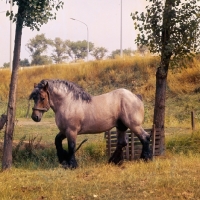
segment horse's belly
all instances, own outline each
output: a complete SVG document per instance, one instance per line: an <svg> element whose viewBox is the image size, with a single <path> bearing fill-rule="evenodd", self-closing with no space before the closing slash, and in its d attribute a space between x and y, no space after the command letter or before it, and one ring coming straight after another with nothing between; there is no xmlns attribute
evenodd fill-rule
<svg viewBox="0 0 200 200"><path fill-rule="evenodd" d="M115 126L115 125L112 120L110 121L105 121L93 122L89 121L89 122L84 124L81 129L79 133L80 134L94 133L98 133L105 132L105 131L109 130Z"/></svg>

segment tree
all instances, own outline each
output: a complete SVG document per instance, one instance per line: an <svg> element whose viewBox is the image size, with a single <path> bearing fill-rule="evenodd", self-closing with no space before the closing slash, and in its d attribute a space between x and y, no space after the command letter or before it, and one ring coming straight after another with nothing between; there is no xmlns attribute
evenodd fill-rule
<svg viewBox="0 0 200 200"><path fill-rule="evenodd" d="M7 109L7 122L5 130L4 139L3 155L2 164L2 169L5 170L11 167L12 163L12 143L14 128L15 121L16 105L16 95L17 83L19 63L21 46L22 30L24 26L28 27L32 30L36 29L39 30L41 25L48 22L49 19L56 19L56 15L55 10L57 10L63 6L63 2L59 0L33 0L29 1L23 0L13 0L13 4L15 4L18 6L18 10L16 14L12 12L7 11L7 14L13 22L16 22L15 42L14 46L13 67L12 71L10 84L9 97Z"/></svg>
<svg viewBox="0 0 200 200"><path fill-rule="evenodd" d="M26 58L22 60L20 60L20 64L18 64L22 67L25 67L30 66L29 60Z"/></svg>
<svg viewBox="0 0 200 200"><path fill-rule="evenodd" d="M55 63L62 63L63 61L64 60L68 58L68 56L66 55L68 51L67 50L68 47L67 46L68 42L66 40L66 42L57 37L56 37L53 42L52 45L54 47L53 52L51 55L51 56Z"/></svg>
<svg viewBox="0 0 200 200"><path fill-rule="evenodd" d="M109 57L109 58L114 59L118 56L120 56L120 49L115 49L117 50L112 51L110 56Z"/></svg>
<svg viewBox="0 0 200 200"><path fill-rule="evenodd" d="M25 58L26 59L20 60L19 66L23 66L22 67L26 66L30 66L29 60ZM5 68L9 68L10 66L10 62L6 62L8 63L4 63L3 66Z"/></svg>
<svg viewBox="0 0 200 200"><path fill-rule="evenodd" d="M137 11L132 16L133 20L135 20L135 28L139 30L140 32L137 37L136 42L139 45L146 45L152 53L156 53L160 55L160 64L157 69L156 76L156 89L155 98L154 117L153 122L157 128L161 129L160 135L162 136L160 152L161 156L165 151L164 136L165 108L167 78L169 67L175 68L178 61L184 57L191 58L194 52L198 52L200 47L199 42L199 35L200 31L199 27L200 17L199 19L200 7L197 3L197 0L185 1L181 2L181 0L166 0L164 5L162 0L149 0L150 4L146 7L147 13L142 12L140 15Z"/></svg>
<svg viewBox="0 0 200 200"><path fill-rule="evenodd" d="M28 43L26 45L31 55L32 59L31 65L43 65L52 63L51 58L44 54L47 50L49 45L53 45L53 41L51 39L47 39L45 36L45 34L39 34L41 35L36 35L34 38L30 39Z"/></svg>
<svg viewBox="0 0 200 200"><path fill-rule="evenodd" d="M120 49L115 49L117 50L112 51L110 56L109 57L109 58L114 59L118 56L120 56ZM124 49L123 51L123 55L132 56L130 55L134 54L134 50L133 52L130 48L128 49Z"/></svg>
<svg viewBox="0 0 200 200"><path fill-rule="evenodd" d="M9 68L10 66L10 62L5 63L3 64L3 68Z"/></svg>
<svg viewBox="0 0 200 200"><path fill-rule="evenodd" d="M139 45L141 46L137 46L137 52L141 54L142 55L144 55L149 52L148 47L144 45Z"/></svg>
<svg viewBox="0 0 200 200"><path fill-rule="evenodd" d="M91 55L95 57L96 60L100 60L104 58L102 57L105 57L105 54L109 51L105 48L103 47L96 47L92 50Z"/></svg>
<svg viewBox="0 0 200 200"><path fill-rule="evenodd" d="M87 55L87 41L85 40L81 41L74 42L70 41L67 41L68 49L69 47L68 54L72 59L74 59L75 62L80 59L85 59L85 58ZM89 43L89 52L93 50L94 46L94 44L90 42Z"/></svg>

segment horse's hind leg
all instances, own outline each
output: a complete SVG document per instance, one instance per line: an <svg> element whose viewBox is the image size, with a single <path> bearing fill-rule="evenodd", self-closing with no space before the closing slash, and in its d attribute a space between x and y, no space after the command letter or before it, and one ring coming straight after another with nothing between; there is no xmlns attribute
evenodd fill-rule
<svg viewBox="0 0 200 200"><path fill-rule="evenodd" d="M63 149L62 143L63 139L67 138L66 137L65 135L60 132L59 132L55 138L55 145L57 150L57 154L60 165L61 164L65 165L67 161L69 158L68 153L67 151Z"/></svg>
<svg viewBox="0 0 200 200"><path fill-rule="evenodd" d="M150 135L146 132L144 130L141 126L138 126L131 129L131 131L133 131L137 136L142 144L142 152L140 158L145 160L146 161L152 158L152 154L149 146L150 142Z"/></svg>
<svg viewBox="0 0 200 200"><path fill-rule="evenodd" d="M109 160L109 163L111 163L111 162L116 164L120 164L123 160L123 149L127 144L126 133L127 127L120 121L122 120L118 120L117 125L117 146L115 151Z"/></svg>

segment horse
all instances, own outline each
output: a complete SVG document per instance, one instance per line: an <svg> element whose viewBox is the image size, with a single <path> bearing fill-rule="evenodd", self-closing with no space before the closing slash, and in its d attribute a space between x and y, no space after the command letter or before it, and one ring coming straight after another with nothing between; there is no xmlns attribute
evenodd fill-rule
<svg viewBox="0 0 200 200"><path fill-rule="evenodd" d="M140 158L147 161L147 160L151 159L151 152L149 146L150 140L150 136L142 127L144 116L144 106L140 97L128 90L123 88L117 89L110 92L95 96L88 93L80 86L72 82L65 80L57 80L45 79L40 81L40 83L34 85L34 88L29 97L30 101L32 98L34 102L34 106L32 109L32 119L36 122L40 122L44 113L48 111L51 107L55 114L55 121L59 131L55 138L55 144L57 151L57 155L60 163L66 165L70 168L76 168L78 165L75 156L77 135L82 134L102 133L116 127L117 133L117 142L115 151L109 160L109 163L119 164L123 159L123 148L127 145L126 132L128 128L137 135L142 145L142 152ZM68 145L68 152L62 148L62 141L67 137Z"/></svg>
<svg viewBox="0 0 200 200"><path fill-rule="evenodd" d="M3 129L4 126L7 120L7 115L3 114L2 114L0 118L0 130Z"/></svg>

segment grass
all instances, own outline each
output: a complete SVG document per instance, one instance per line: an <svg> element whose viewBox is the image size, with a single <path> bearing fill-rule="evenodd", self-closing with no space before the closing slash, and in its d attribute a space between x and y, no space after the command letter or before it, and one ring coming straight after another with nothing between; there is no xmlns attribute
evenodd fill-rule
<svg viewBox="0 0 200 200"><path fill-rule="evenodd" d="M106 155L104 133L99 134L81 135L77 138L78 145L83 139L88 138L88 140L76 154L79 166L76 170L65 170L58 164L54 142L55 137L58 131L54 121L54 115L52 111L45 113L41 123L34 123L30 118L30 112L27 119L26 117L28 105L28 96L33 87L33 83L45 78L57 78L70 80L79 84L89 92L94 95L106 92L120 87L124 87L136 93L142 94L144 98L145 112L145 118L144 127L149 129L152 125L154 104L155 84L155 72L158 62L156 58L150 57L144 58L138 57L103 61L77 64L56 65L43 67L38 67L21 70L19 73L19 77L17 97L17 111L16 124L14 134L13 157L13 168L7 171L1 172L0 181L0 200L18 199L22 200L43 199L80 200L101 199L114 200L129 199L133 200L144 199L156 200L165 199L191 199L196 200L200 199L200 129L199 90L200 86L199 77L199 60L187 63L189 67L180 71L170 71L167 89L165 129L166 133L166 156L158 157L151 162L146 163L138 161L132 162L125 162L119 166L115 166L107 164L108 159ZM6 112L10 74L9 70L1 70L2 75L2 79L0 83L0 114ZM196 131L191 131L190 116L190 111L195 110ZM3 141L4 130L0 130L0 140ZM0 143L0 160L2 156L2 142ZM67 148L66 140L63 147Z"/></svg>
<svg viewBox="0 0 200 200"><path fill-rule="evenodd" d="M192 156L176 155L163 159L157 159L153 162L146 163L140 162L125 162L121 167L100 163L101 164L93 163L83 167L81 166L75 170L65 170L59 167L48 170L34 170L18 169L14 168L9 171L1 172L0 181L0 195L2 200L15 199L23 200L24 199L61 199L66 200L77 199L75 200L105 199L109 200L116 199L132 199L152 199L156 200L165 199L200 199L200 157L194 155Z"/></svg>
<svg viewBox="0 0 200 200"><path fill-rule="evenodd" d="M40 144L42 148L33 148L32 151L22 148L14 155L14 161L12 169L7 171L1 172L0 181L0 200L17 199L23 200L42 199L84 200L97 199L117 200L126 199L134 200L143 199L161 200L159 199L192 199L196 200L200 199L200 140L200 130L192 132L188 123L181 127L181 123L166 128L166 144L167 150L165 156L155 158L154 161L146 163L138 161L132 162L125 162L120 166L116 166L107 164L108 159L105 153L105 142L103 134L98 134L82 135L78 136L78 144L86 137L88 140L77 153L77 159L80 166L75 170L65 170L58 164L54 144L54 138L57 132L53 118L45 118L39 123L32 122L31 119L18 119L16 126L14 139L22 138L25 132L27 132L25 141L35 136L39 139L42 135L42 140L38 142L36 138L34 145Z"/></svg>

